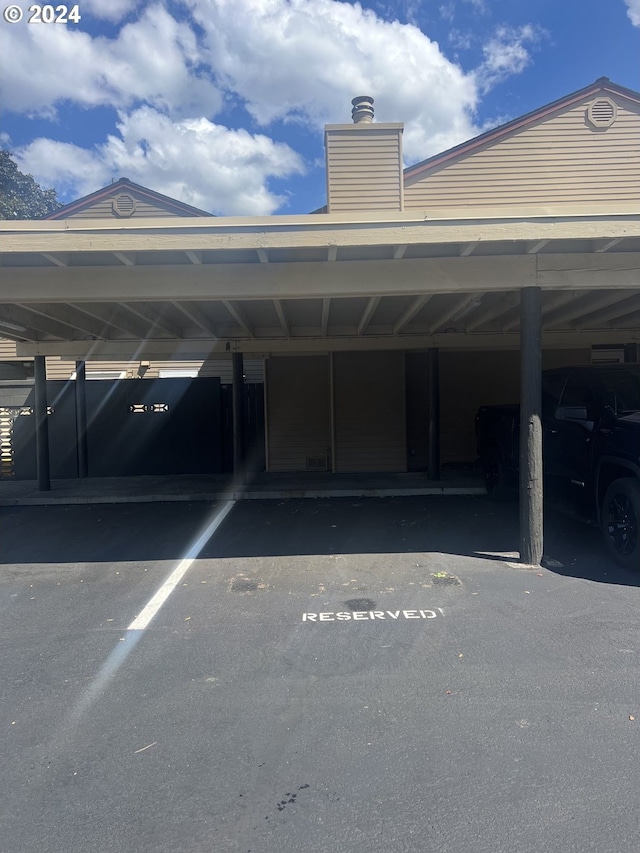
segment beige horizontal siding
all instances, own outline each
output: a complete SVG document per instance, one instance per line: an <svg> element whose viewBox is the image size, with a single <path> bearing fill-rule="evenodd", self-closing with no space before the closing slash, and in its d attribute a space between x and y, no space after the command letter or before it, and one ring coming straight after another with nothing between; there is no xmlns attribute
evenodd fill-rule
<svg viewBox="0 0 640 853"><path fill-rule="evenodd" d="M402 210L402 150L400 129L380 128L374 126L354 127L326 129L326 144L328 200L328 211L335 212L366 209L371 210Z"/></svg>
<svg viewBox="0 0 640 853"><path fill-rule="evenodd" d="M554 207L564 204L628 201L640 198L640 107L617 95L618 114L614 124L606 129L594 128L585 120L589 99L561 113L541 120L534 126L514 131L507 137L440 168L405 186L405 209L497 207L524 204L541 205L553 203Z"/></svg>
<svg viewBox="0 0 640 853"><path fill-rule="evenodd" d="M336 472L404 472L407 466L405 412L404 353L399 352L334 353L335 465Z"/></svg>
<svg viewBox="0 0 640 853"><path fill-rule="evenodd" d="M68 219L89 219L114 218L126 220L137 218L155 218L185 215L167 207L163 207L159 204L153 204L143 200L133 192L126 190L122 194L131 195L136 199L136 208L132 215L128 217L117 216L113 211L112 202L118 193L112 197L100 200L94 204L70 214Z"/></svg>
<svg viewBox="0 0 640 853"><path fill-rule="evenodd" d="M87 373L109 371L125 373L125 378L138 378L142 372L144 380L159 378L161 371L196 371L198 377L219 377L222 384L230 384L232 380L232 368L231 361L226 359L213 359L205 361L99 361L87 362ZM68 380L76 370L75 360L58 358L49 356L46 361L47 379ZM260 359L244 359L245 383L260 383L264 381L264 361Z"/></svg>
<svg viewBox="0 0 640 853"><path fill-rule="evenodd" d="M327 356L269 358L266 363L267 413L266 420L268 470L274 472L291 472L307 470L309 458L329 461L331 443L329 380L329 360Z"/></svg>
<svg viewBox="0 0 640 853"><path fill-rule="evenodd" d="M0 360L15 359L17 358L16 351L16 342L5 338L0 338Z"/></svg>
<svg viewBox="0 0 640 853"><path fill-rule="evenodd" d="M448 352L440 351L441 438L441 463L473 463L476 457L475 415L481 406L519 403L520 385L520 354L516 351L505 352L501 351ZM543 350L543 369L572 365L590 363L590 349L569 350Z"/></svg>

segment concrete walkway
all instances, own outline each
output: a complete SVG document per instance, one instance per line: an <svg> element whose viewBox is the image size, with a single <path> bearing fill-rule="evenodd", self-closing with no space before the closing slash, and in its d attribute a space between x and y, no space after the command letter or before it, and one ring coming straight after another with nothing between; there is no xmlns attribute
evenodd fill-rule
<svg viewBox="0 0 640 853"><path fill-rule="evenodd" d="M272 499L338 497L379 497L441 495L485 495L485 489L481 478L476 473L444 472L441 481L430 481L423 473L391 474L329 474L325 473L277 474L262 473L254 476L250 482L244 483L228 474L207 476L180 475L52 480L50 491L39 492L37 481L0 481L0 506L103 503L131 503L189 501L214 501L224 499Z"/></svg>

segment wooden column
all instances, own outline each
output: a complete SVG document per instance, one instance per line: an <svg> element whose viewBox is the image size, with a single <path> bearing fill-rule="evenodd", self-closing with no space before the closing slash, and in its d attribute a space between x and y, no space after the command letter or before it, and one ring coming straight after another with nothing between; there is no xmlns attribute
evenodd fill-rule
<svg viewBox="0 0 640 853"><path fill-rule="evenodd" d="M86 478L88 475L88 456L87 433L86 396L86 363L83 361L76 361L75 397L76 409L76 435L78 478Z"/></svg>
<svg viewBox="0 0 640 853"><path fill-rule="evenodd" d="M238 475L243 469L245 453L244 418L244 387L243 364L243 354L235 351L232 355L232 398L233 420L233 472Z"/></svg>
<svg viewBox="0 0 640 853"><path fill-rule="evenodd" d="M439 348L429 348L428 353L428 401L429 405L428 438L428 475L430 480L440 480L440 387Z"/></svg>
<svg viewBox="0 0 640 853"><path fill-rule="evenodd" d="M521 304L520 321L521 329L520 348L521 370L520 435L520 558L523 563L531 565L540 565L543 554L543 482L541 400L542 341L541 322L541 289L537 287L526 287L521 290Z"/></svg>
<svg viewBox="0 0 640 853"><path fill-rule="evenodd" d="M46 356L35 356L34 361L35 391L35 404L34 409L36 433L36 459L38 487L40 491L47 491L51 490L50 467L49 438L47 416L46 365Z"/></svg>

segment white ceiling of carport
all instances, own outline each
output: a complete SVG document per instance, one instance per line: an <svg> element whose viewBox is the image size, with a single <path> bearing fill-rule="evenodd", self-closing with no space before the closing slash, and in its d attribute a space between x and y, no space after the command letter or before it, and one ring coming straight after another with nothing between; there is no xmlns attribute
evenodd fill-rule
<svg viewBox="0 0 640 853"><path fill-rule="evenodd" d="M588 217L559 222L556 218L428 222L428 226L401 218L394 222L337 223L322 217L308 217L288 230L269 219L264 227L246 225L197 229L135 226L124 233L73 222L51 233L42 228L6 228L1 256L3 283L0 293L0 335L22 342L21 352L79 355L84 350L94 355L121 354L142 341L162 352L191 352L221 349L228 342L248 352L310 347L370 347L512 345L519 329L519 287L539 283L543 288L543 329L559 342L583 332L597 334L600 340L640 340L640 232L637 217Z"/></svg>

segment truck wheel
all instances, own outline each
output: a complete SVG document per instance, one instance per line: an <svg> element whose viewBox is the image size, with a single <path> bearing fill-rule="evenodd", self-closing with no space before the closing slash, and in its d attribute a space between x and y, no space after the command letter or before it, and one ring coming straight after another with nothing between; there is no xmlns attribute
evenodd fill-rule
<svg viewBox="0 0 640 853"><path fill-rule="evenodd" d="M602 528L608 551L621 566L629 569L640 570L640 481L630 477L616 480L608 488L605 494L601 509Z"/></svg>
<svg viewBox="0 0 640 853"><path fill-rule="evenodd" d="M488 496L493 500L502 502L514 499L514 493L511 482L500 453L497 447L491 447L483 458L483 464L485 484Z"/></svg>

